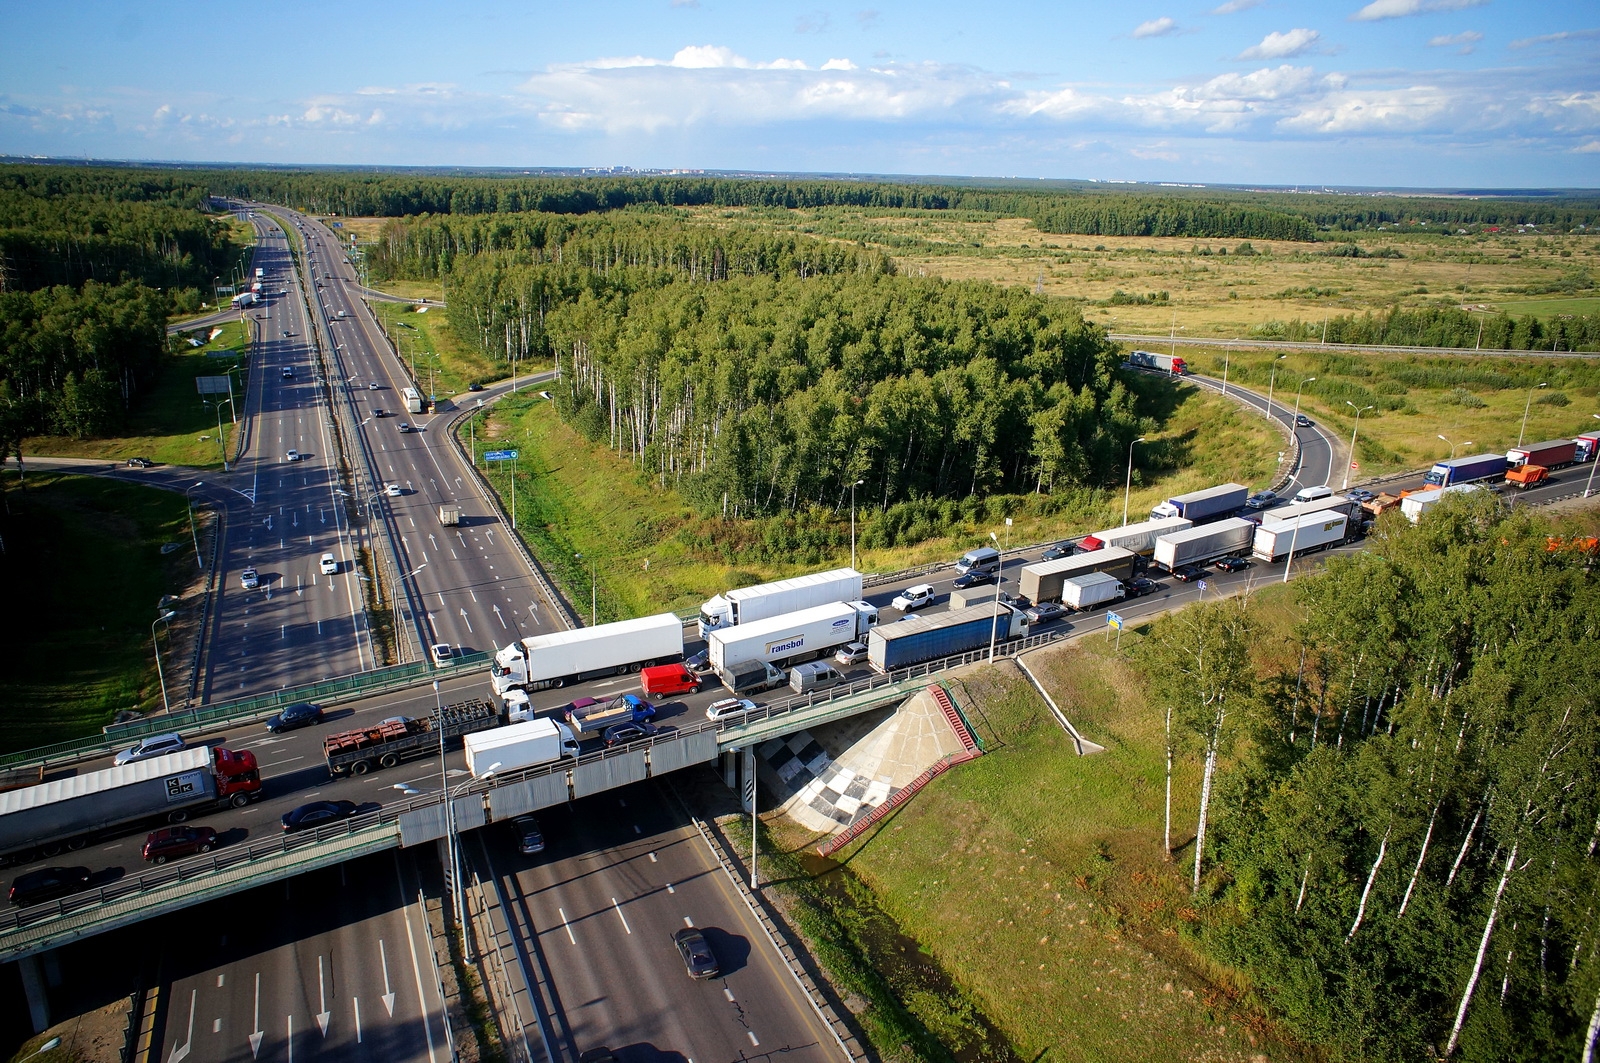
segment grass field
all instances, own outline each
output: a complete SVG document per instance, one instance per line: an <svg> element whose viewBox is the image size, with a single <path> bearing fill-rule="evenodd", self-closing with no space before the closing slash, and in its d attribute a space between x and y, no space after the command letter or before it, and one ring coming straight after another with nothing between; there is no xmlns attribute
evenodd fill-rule
<svg viewBox="0 0 1600 1063"><path fill-rule="evenodd" d="M1174 862L1162 857L1164 722L1127 657L1139 634L1129 633L1117 658L1098 637L1029 656L1030 664L1080 731L1107 747L1104 753L1080 759L1046 708L1012 666L973 669L952 690L991 747L989 754L941 777L844 856L849 872L871 887L874 901L948 973L980 1012L1003 1031L1017 1057L1104 1061L1313 1059L1275 1036L1269 1022L1231 988L1228 972L1212 968L1191 943L1198 921L1182 877L1197 808L1198 758L1181 754L1174 777ZM1286 595L1273 587L1253 604L1267 631L1263 645L1277 645L1294 620ZM946 1043L959 1048L960 1024L950 1027L940 1001L924 1000L902 989L901 998L931 1029L947 1031ZM810 839L793 825L768 824L789 850L802 850Z"/></svg>
<svg viewBox="0 0 1600 1063"><path fill-rule="evenodd" d="M465 349L450 331L447 310L436 305L422 308L413 305L373 301L370 305L385 330L394 340L406 364L413 367L414 374L425 390L431 386L435 395L455 395L466 391L469 384L491 382L505 375L504 370L479 353Z"/></svg>
<svg viewBox="0 0 1600 1063"><path fill-rule="evenodd" d="M202 375L221 375L244 363L248 345L240 322L232 321L220 326L220 334L201 348L181 347L182 353L167 358L163 374L148 395L134 406L124 432L114 437L81 440L60 436L33 437L23 442L24 453L54 456L92 457L119 460L134 456L144 456L160 463L221 469L223 457L217 441L217 407L202 402L193 379ZM225 397L220 415L231 457L235 431ZM243 415L245 372L233 373L235 404Z"/></svg>
<svg viewBox="0 0 1600 1063"><path fill-rule="evenodd" d="M719 519L698 517L672 490L661 488L603 446L595 446L557 419L553 405L534 394L503 400L475 418L471 433L463 425L462 438L475 440L477 451L515 446L521 454L516 468L518 530L576 604L589 603L592 559L601 621L696 607L712 594L733 587L799 574L819 566L755 564L740 558L740 528ZM1137 475L1129 506L1135 520L1170 494L1238 477L1263 487L1270 481L1281 439L1270 432L1263 419L1243 413L1230 401L1192 387L1160 390L1162 430L1149 436L1153 442L1170 441L1186 456L1186 468L1152 483ZM1122 498L1120 491L1083 492L1082 504L1050 518L1033 515L1021 498L1008 541L1015 545L1085 533L1121 522ZM864 571L887 571L955 556L995 529L974 527L904 548L860 551L859 564ZM509 512L511 468L508 463L496 463L487 470ZM838 514L843 547L832 563L848 565L848 510ZM863 529L873 515L864 509L859 515Z"/></svg>
<svg viewBox="0 0 1600 1063"><path fill-rule="evenodd" d="M95 733L120 709L158 710L162 703L150 640L158 599L181 588L195 567L185 500L180 494L95 477L29 472L23 489L13 473L3 477L10 515L6 546L10 598L7 697L0 700L0 751L10 751ZM164 556L159 548L169 541L181 547ZM171 651L164 631L160 636L163 653Z"/></svg>

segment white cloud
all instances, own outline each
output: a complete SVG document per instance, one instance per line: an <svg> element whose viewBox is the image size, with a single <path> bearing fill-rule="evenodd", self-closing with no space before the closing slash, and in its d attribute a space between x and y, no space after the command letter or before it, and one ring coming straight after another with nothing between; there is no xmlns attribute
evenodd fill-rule
<svg viewBox="0 0 1600 1063"><path fill-rule="evenodd" d="M834 58L826 61L819 69L823 71L830 71L834 70L843 71L853 71L857 69L856 65L850 60L846 58Z"/></svg>
<svg viewBox="0 0 1600 1063"><path fill-rule="evenodd" d="M1283 130L1310 134L1337 135L1426 132L1440 124L1461 125L1461 99L1435 86L1411 86L1398 89L1343 91L1331 93L1287 117L1280 123ZM1440 122L1451 117L1453 111L1455 122Z"/></svg>
<svg viewBox="0 0 1600 1063"><path fill-rule="evenodd" d="M1258 6L1263 0L1228 0L1209 12L1213 15L1226 15L1241 12Z"/></svg>
<svg viewBox="0 0 1600 1063"><path fill-rule="evenodd" d="M1245 50L1237 58L1241 60L1266 60L1292 57L1303 53L1314 46L1319 40L1321 35L1318 31L1306 28L1295 28L1282 33L1275 31L1267 34L1260 43Z"/></svg>
<svg viewBox="0 0 1600 1063"><path fill-rule="evenodd" d="M1573 153L1592 154L1600 154L1600 139L1592 139L1572 149Z"/></svg>
<svg viewBox="0 0 1600 1063"><path fill-rule="evenodd" d="M1460 10L1485 4L1488 0L1374 0L1349 17L1352 21L1376 21L1437 12Z"/></svg>
<svg viewBox="0 0 1600 1063"><path fill-rule="evenodd" d="M1179 28L1175 20L1170 17L1163 16L1159 18L1143 22L1132 31L1131 36L1136 39L1141 39L1171 35L1177 32Z"/></svg>
<svg viewBox="0 0 1600 1063"><path fill-rule="evenodd" d="M1483 34L1476 31L1466 31L1454 34L1433 36L1427 43L1431 47L1458 47L1458 54L1469 54L1474 51L1475 45L1483 39Z"/></svg>
<svg viewBox="0 0 1600 1063"><path fill-rule="evenodd" d="M1563 43L1570 41L1592 40L1600 37L1600 29L1584 29L1586 30L1567 31L1510 41L1508 47L1515 49L1522 49L1532 46Z"/></svg>

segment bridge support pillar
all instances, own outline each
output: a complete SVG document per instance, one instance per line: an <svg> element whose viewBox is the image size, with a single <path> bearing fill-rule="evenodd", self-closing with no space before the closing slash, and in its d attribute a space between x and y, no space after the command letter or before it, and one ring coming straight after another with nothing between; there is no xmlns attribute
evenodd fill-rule
<svg viewBox="0 0 1600 1063"><path fill-rule="evenodd" d="M737 750L728 750L721 753L723 777L725 786L732 790L737 788Z"/></svg>
<svg viewBox="0 0 1600 1063"><path fill-rule="evenodd" d="M47 992L37 956L28 956L16 960L24 989L34 1033L41 1033L51 1026Z"/></svg>

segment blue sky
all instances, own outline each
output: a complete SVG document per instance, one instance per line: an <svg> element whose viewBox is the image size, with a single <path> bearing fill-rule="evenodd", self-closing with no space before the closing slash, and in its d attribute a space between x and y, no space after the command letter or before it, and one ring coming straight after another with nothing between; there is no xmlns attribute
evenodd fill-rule
<svg viewBox="0 0 1600 1063"><path fill-rule="evenodd" d="M0 152L127 159L446 166L614 166L1414 187L1600 186L1600 3L1492 0L1212 0L1208 2L1047 3L861 0L849 6L681 0L440 4L436 2L101 3L0 1Z"/></svg>

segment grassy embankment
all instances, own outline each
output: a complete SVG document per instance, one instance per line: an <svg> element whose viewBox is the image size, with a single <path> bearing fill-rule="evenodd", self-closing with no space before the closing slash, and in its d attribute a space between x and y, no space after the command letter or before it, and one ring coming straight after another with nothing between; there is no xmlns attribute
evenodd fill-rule
<svg viewBox="0 0 1600 1063"><path fill-rule="evenodd" d="M135 403L123 432L112 437L79 440L62 436L39 436L23 441L23 454L120 459L142 455L160 463L221 469L222 457L217 438L216 406L203 403L193 380L200 375L222 375L245 362L248 345L243 325L235 319L218 327L221 333L199 348L180 347L180 353L167 357L162 374L149 392ZM221 416L230 456L236 432L224 397ZM235 404L243 415L245 372L233 372Z"/></svg>
<svg viewBox="0 0 1600 1063"><path fill-rule="evenodd" d="M403 304L374 301L369 303L383 328L395 343L403 361L413 372L425 392L431 387L440 399L466 394L469 383L490 383L507 375L506 370L481 354L467 349L450 330L447 309L436 305ZM534 367L519 365L519 375L534 371Z"/></svg>
<svg viewBox="0 0 1600 1063"><path fill-rule="evenodd" d="M1164 720L1128 656L1147 628L1125 634L1120 657L1099 636L1029 656L1030 664L1080 731L1107 747L1104 753L1080 759L1044 705L1013 666L974 668L952 687L992 751L944 776L843 855L849 875L871 889L834 917L861 930L854 942L910 1011L952 1051L971 1053L974 1027L962 1014L973 1007L1002 1031L1016 1057L1129 1061L1180 1059L1234 1060L1311 1058L1275 1035L1270 1023L1224 971L1211 965L1193 943L1200 925L1184 879L1198 808L1199 758L1182 746L1174 776L1174 861L1162 859ZM928 993L913 974L900 981L894 956L875 958L874 908L883 912L955 981L964 1001ZM1280 656L1296 614L1287 594L1275 587L1257 593L1253 607L1263 625L1262 656ZM804 853L816 840L791 823L769 817L766 830L787 853ZM795 896L816 905L816 888L793 856L772 873L795 877Z"/></svg>
<svg viewBox="0 0 1600 1063"><path fill-rule="evenodd" d="M95 733L121 709L160 710L161 698L151 647L151 625L159 598L180 588L195 568L185 499L183 495L111 480L54 473L27 472L25 487L8 471L4 482L10 513L6 552L12 602L7 693L0 715L0 750L21 749ZM158 628L163 653L171 653L167 634ZM179 548L163 556L164 543L177 543ZM175 661L165 658L170 683Z"/></svg>
<svg viewBox="0 0 1600 1063"><path fill-rule="evenodd" d="M761 565L743 560L760 531L756 524L702 517L605 447L593 445L557 419L553 405L532 395L505 399L474 419L477 451L515 446L521 454L517 464L517 525L530 547L578 604L589 601L590 559L596 566L601 621L697 607L707 596L727 588L792 575L816 566ZM1150 438L1182 442L1189 466L1153 485L1135 484L1130 505L1134 520L1168 494L1240 476L1263 486L1270 476L1280 442L1260 419L1241 412L1230 401L1187 387L1176 393L1164 386L1156 395L1163 428ZM1095 493L1079 511L1047 518L1023 515L1009 531L1015 545L1089 532L1121 521L1122 491ZM864 571L887 571L951 557L998 529L971 527L962 535L928 540L911 547L860 551L859 563ZM510 510L510 464L495 463L488 474ZM835 563L849 564L848 538Z"/></svg>

